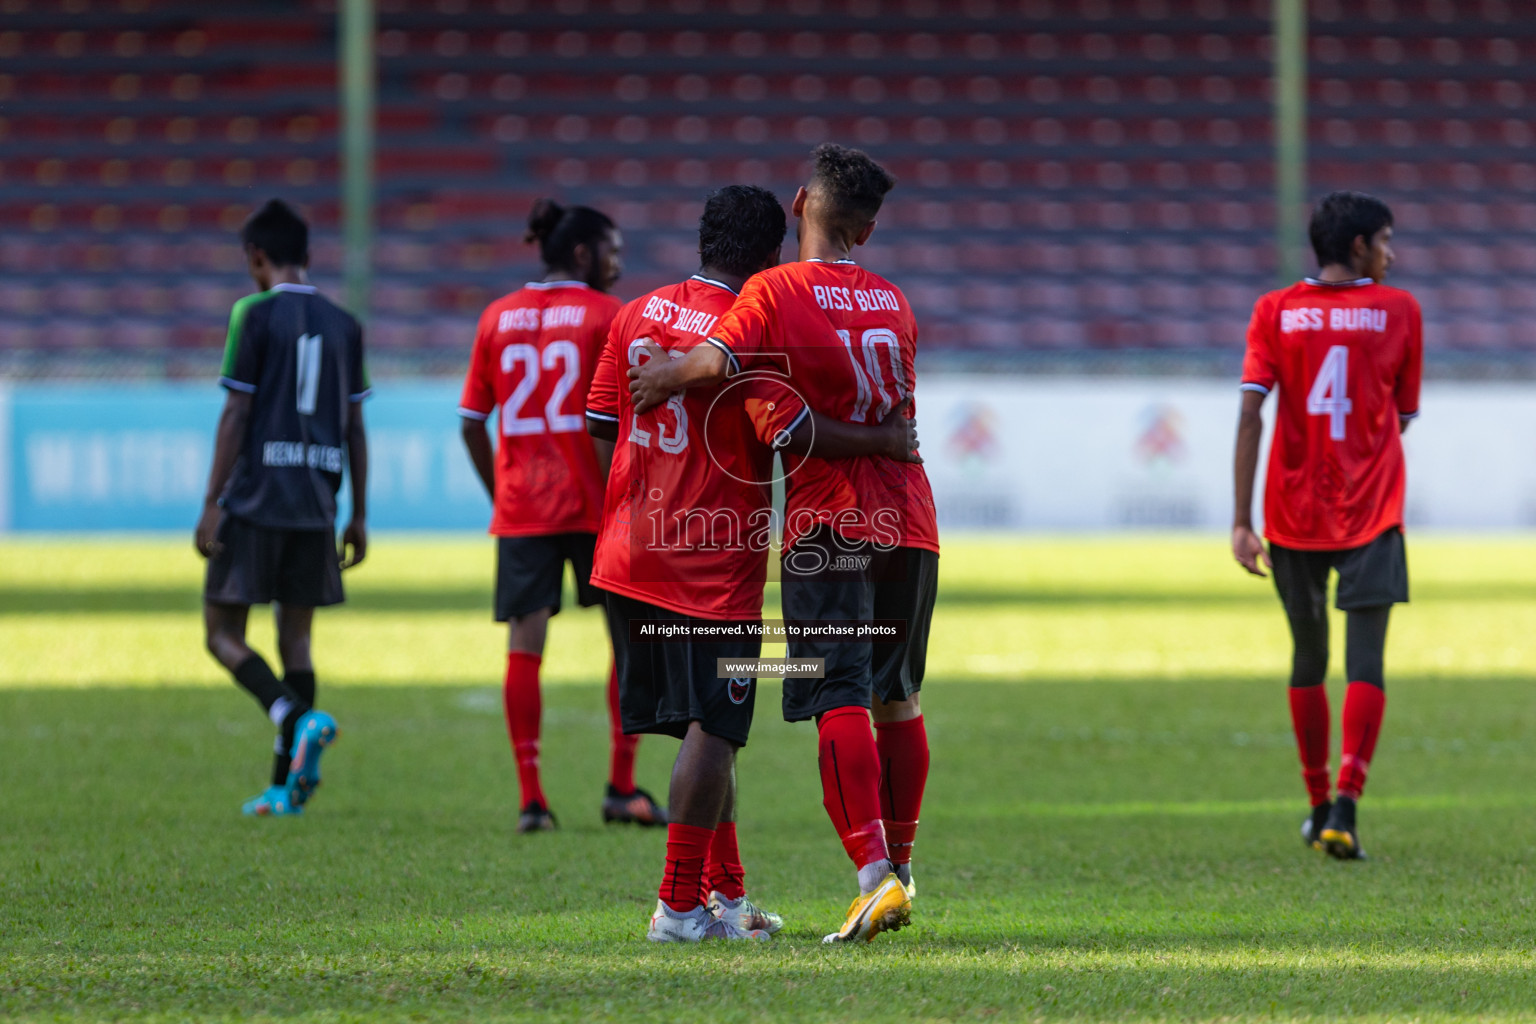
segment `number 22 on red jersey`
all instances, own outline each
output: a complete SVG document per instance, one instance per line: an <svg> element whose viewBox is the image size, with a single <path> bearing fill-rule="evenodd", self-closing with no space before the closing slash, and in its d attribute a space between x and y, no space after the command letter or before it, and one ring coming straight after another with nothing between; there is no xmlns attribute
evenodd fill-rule
<svg viewBox="0 0 1536 1024"><path fill-rule="evenodd" d="M603 484L592 443L585 430L585 400L606 335L619 301L576 282L530 285L493 303L482 316L460 406L461 416L483 420L499 407L495 507L491 532L505 537L572 532L596 532L600 522Z"/></svg>

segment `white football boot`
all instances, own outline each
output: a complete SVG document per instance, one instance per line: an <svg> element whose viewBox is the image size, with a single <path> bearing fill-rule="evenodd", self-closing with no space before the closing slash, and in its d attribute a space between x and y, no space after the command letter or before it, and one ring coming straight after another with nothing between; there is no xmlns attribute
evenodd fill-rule
<svg viewBox="0 0 1536 1024"><path fill-rule="evenodd" d="M654 942L698 942L715 939L768 941L770 937L767 931L757 929L745 930L728 921L717 918L703 905L686 912L675 912L659 899L651 919L646 938Z"/></svg>
<svg viewBox="0 0 1536 1024"><path fill-rule="evenodd" d="M734 901L728 899L716 891L711 891L706 908L718 919L729 922L741 931L763 931L771 935L781 930L783 923L781 915L758 907L746 896Z"/></svg>

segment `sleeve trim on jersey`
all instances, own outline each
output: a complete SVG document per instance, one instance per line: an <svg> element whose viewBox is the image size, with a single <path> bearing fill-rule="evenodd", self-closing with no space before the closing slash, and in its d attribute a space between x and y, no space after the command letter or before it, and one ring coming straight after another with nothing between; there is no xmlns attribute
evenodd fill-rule
<svg viewBox="0 0 1536 1024"><path fill-rule="evenodd" d="M1399 412L1399 418L1406 420L1410 420L1418 418L1420 415L1420 410L1415 410L1411 412Z"/></svg>
<svg viewBox="0 0 1536 1024"><path fill-rule="evenodd" d="M490 414L489 412L483 412L465 407L459 407L458 411L458 415L463 418L482 422L488 419Z"/></svg>
<svg viewBox="0 0 1536 1024"><path fill-rule="evenodd" d="M733 374L739 374L742 370L738 359L736 355L728 345L714 337L710 337L705 340L708 344L712 345L727 355L731 368Z"/></svg>
<svg viewBox="0 0 1536 1024"><path fill-rule="evenodd" d="M257 390L257 386L243 381L240 381L228 376L221 376L218 381L221 386L229 390L247 394L254 394Z"/></svg>
<svg viewBox="0 0 1536 1024"><path fill-rule="evenodd" d="M370 397L373 393L373 389L369 387L359 392L349 395L349 401L355 403L361 402Z"/></svg>
<svg viewBox="0 0 1536 1024"><path fill-rule="evenodd" d="M810 415L810 408L805 406L789 425L780 430L774 437L771 447L775 450L779 450L787 446L792 439L793 434Z"/></svg>
<svg viewBox="0 0 1536 1024"><path fill-rule="evenodd" d="M1251 391L1266 396L1271 392L1270 388L1260 384L1249 382L1245 382L1240 385L1240 391Z"/></svg>
<svg viewBox="0 0 1536 1024"><path fill-rule="evenodd" d="M589 408L585 413L586 417L605 422L619 423L619 416L593 410Z"/></svg>

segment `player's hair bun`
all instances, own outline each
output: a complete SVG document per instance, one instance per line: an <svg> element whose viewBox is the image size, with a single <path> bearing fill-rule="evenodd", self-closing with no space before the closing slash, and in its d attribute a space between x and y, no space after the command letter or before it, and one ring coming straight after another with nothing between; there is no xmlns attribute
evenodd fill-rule
<svg viewBox="0 0 1536 1024"><path fill-rule="evenodd" d="M565 208L551 198L540 198L534 204L529 215L527 232L524 239L526 243L542 242L549 238L565 214Z"/></svg>

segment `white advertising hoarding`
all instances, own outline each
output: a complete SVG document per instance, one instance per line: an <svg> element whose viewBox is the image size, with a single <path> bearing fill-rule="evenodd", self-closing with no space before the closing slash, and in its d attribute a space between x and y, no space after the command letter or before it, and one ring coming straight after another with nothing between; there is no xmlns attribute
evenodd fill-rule
<svg viewBox="0 0 1536 1024"><path fill-rule="evenodd" d="M917 421L943 530L1103 530L1149 528L1227 529L1231 524L1233 443L1240 398L1235 382L1170 378L1021 378L1001 376L931 376L919 382ZM1536 527L1536 384L1426 383L1419 417L1405 437L1408 466L1407 518L1410 525L1462 529L1508 529ZM1273 413L1273 400L1266 402L1266 434L1254 512L1261 514L1264 468Z"/></svg>

